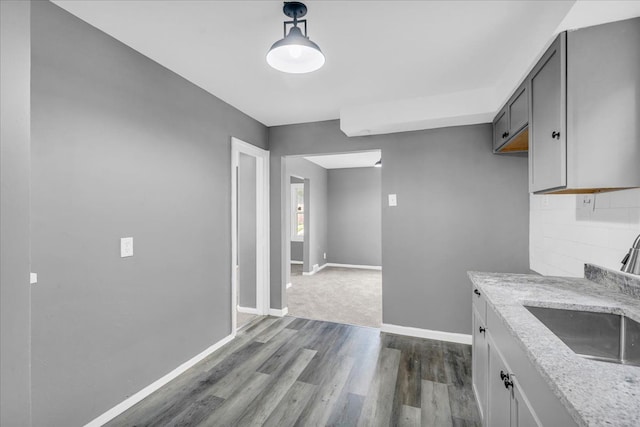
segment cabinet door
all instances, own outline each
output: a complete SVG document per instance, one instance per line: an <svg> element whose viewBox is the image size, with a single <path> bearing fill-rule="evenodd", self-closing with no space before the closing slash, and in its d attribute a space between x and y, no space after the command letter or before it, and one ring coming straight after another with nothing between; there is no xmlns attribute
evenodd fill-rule
<svg viewBox="0 0 640 427"><path fill-rule="evenodd" d="M508 124L507 109L505 108L497 115L494 124L494 132L493 147L494 151L498 150L508 139L509 134L508 129Z"/></svg>
<svg viewBox="0 0 640 427"><path fill-rule="evenodd" d="M488 337L487 341L488 347L488 367L488 400L487 413L485 419L487 426L496 427L506 427L510 426L510 409L511 391L505 387L504 383L501 377L501 372L508 373L507 367L494 344L492 340Z"/></svg>
<svg viewBox="0 0 640 427"><path fill-rule="evenodd" d="M486 333L485 324L480 314L474 309L473 312L473 325L472 368L473 386L478 402L481 418L486 422L487 404L487 386L488 364L488 349L486 339Z"/></svg>
<svg viewBox="0 0 640 427"><path fill-rule="evenodd" d="M535 192L565 187L567 176L566 153L566 33L561 33L538 63L531 74L530 115L529 125L530 139L529 155L530 167L530 191Z"/></svg>
<svg viewBox="0 0 640 427"><path fill-rule="evenodd" d="M522 390L516 377L512 375L510 380L513 382L513 386L511 406L511 427L542 427L542 426L525 395L522 392Z"/></svg>
<svg viewBox="0 0 640 427"><path fill-rule="evenodd" d="M528 123L528 94L525 82L516 92L509 102L508 106L509 128L510 137L514 135Z"/></svg>

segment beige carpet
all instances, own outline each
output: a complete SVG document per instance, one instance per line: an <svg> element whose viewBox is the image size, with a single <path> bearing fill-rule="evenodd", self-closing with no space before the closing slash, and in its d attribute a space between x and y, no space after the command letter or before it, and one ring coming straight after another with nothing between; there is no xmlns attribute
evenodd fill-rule
<svg viewBox="0 0 640 427"><path fill-rule="evenodd" d="M381 271L371 270L328 267L311 276L302 276L302 265L292 265L291 280L292 286L287 291L289 316L380 328L382 318Z"/></svg>

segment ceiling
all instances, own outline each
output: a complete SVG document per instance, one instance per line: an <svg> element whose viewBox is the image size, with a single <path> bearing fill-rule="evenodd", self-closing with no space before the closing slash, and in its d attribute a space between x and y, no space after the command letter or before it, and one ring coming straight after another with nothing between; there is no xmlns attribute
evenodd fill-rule
<svg viewBox="0 0 640 427"><path fill-rule="evenodd" d="M381 150L374 150L372 151L363 151L350 153L310 156L305 156L304 159L312 162L326 169L357 168L364 167L373 167L377 161L381 159Z"/></svg>
<svg viewBox="0 0 640 427"><path fill-rule="evenodd" d="M251 1L92 0L84 1L53 0L56 4L154 60L268 126L336 119L342 116L346 134L384 133L385 126L393 131L402 130L402 122L412 121L410 110L419 118L429 114L442 115L439 105L451 104L449 117L474 117L470 121L487 121L522 78L573 6L574 1L308 1L308 35L325 53L326 63L323 68L310 74L296 75L282 73L269 67L264 59L269 47L282 36L282 1ZM426 122L412 124L414 128L438 127ZM397 122L395 128L386 122L392 119ZM347 131L349 119L355 125ZM431 106L429 111L423 106L425 102Z"/></svg>

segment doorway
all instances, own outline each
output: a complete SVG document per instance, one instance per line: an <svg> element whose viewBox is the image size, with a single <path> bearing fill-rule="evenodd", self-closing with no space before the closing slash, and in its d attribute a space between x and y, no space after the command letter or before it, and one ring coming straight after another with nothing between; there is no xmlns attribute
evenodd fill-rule
<svg viewBox="0 0 640 427"><path fill-rule="evenodd" d="M232 138L232 168L232 196L231 211L232 228L231 321L233 334L256 317L267 314L269 307L269 255L268 251L269 231L269 193L268 180L269 152L235 138Z"/></svg>
<svg viewBox="0 0 640 427"><path fill-rule="evenodd" d="M286 244L284 257L285 263L286 303L289 315L298 317L375 327L380 327L382 321L381 226L381 150L344 153L326 155L288 156L284 159L283 182L286 186L283 217L287 221L282 233Z"/></svg>

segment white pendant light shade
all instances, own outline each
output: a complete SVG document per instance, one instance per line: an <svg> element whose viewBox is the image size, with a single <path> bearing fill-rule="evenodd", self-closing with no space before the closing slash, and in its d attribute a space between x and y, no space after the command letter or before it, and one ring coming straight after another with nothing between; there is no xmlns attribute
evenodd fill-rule
<svg viewBox="0 0 640 427"><path fill-rule="evenodd" d="M325 62L325 58L319 47L315 43L303 36L298 27L292 27L288 35L274 44L269 51L266 58L268 64L272 67L282 72L298 74L311 72L317 70L323 66Z"/></svg>
<svg viewBox="0 0 640 427"><path fill-rule="evenodd" d="M323 66L325 62L325 57L318 45L310 40L307 35L307 27L306 20L299 19L307 14L307 8L302 2L284 2L283 13L293 20L284 22L284 38L273 44L266 57L267 63L272 67L277 70L287 73L299 74L312 72L317 70ZM304 35L301 30L298 24L304 24ZM288 34L286 31L287 25L292 25Z"/></svg>

